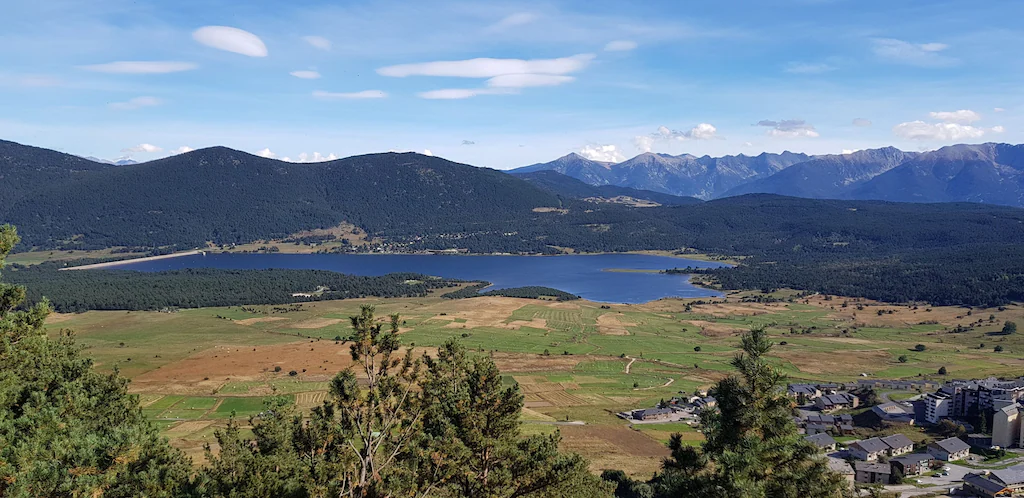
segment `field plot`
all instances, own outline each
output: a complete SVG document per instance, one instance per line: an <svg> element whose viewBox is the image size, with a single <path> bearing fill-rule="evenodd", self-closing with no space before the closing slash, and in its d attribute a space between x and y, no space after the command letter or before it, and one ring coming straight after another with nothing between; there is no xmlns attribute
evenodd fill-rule
<svg viewBox="0 0 1024 498"><path fill-rule="evenodd" d="M666 299L640 305L605 305L583 301L555 302L497 297L447 300L438 297L328 301L305 304L301 310L275 314L273 307L236 307L184 310L174 313L138 312L94 312L50 317L49 330L74 329L101 371L117 367L132 380L130 390L140 395L141 408L177 446L202 459L202 447L233 413L243 422L264 410L266 401L282 396L304 411L326 400L329 379L351 365L348 320L364 304L375 304L378 316L399 313L401 340L419 355L431 354L449 338L456 338L474 353L493 357L507 385L518 384L525 398L524 434L538 434L561 430L565 446L590 457L595 469L620 468L645 477L657 469L670 434L680 432L687 443L698 444L702 434L684 424L653 424L631 428L615 412L653 406L662 399L708 387L730 374L742 331L765 326L777 345L770 359L794 381L842 381L858 379L862 373L882 378L941 378L937 369L945 366L951 379L1019 374L1024 368L1024 335L998 335L1005 321L1024 323L1024 310L1017 306L995 309L939 308L888 305L834 296L814 296L787 301L796 293L784 291L768 295L754 292L734 293L718 304L697 304L691 300ZM783 299L777 302L747 302L743 299ZM553 425L579 421L587 425Z"/></svg>

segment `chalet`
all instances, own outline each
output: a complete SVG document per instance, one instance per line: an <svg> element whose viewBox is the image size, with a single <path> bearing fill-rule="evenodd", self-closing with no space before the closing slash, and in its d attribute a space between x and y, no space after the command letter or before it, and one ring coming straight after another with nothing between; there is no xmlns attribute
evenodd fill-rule
<svg viewBox="0 0 1024 498"><path fill-rule="evenodd" d="M967 457L969 453L970 446L959 438L949 438L944 440L929 444L927 449L928 453L935 457L936 459L944 461L952 461L961 460Z"/></svg>
<svg viewBox="0 0 1024 498"><path fill-rule="evenodd" d="M821 396L822 393L816 386L808 384L790 384L787 388L787 395L797 400L802 395L807 400L813 400Z"/></svg>
<svg viewBox="0 0 1024 498"><path fill-rule="evenodd" d="M993 498L998 497L1007 497L1012 496L1012 490L1006 486L982 474L968 473L963 477L963 491L969 494L985 497Z"/></svg>
<svg viewBox="0 0 1024 498"><path fill-rule="evenodd" d="M856 459L868 462L877 461L879 456L886 455L891 448L880 439L876 437L858 441L851 443L847 446L850 453Z"/></svg>
<svg viewBox="0 0 1024 498"><path fill-rule="evenodd" d="M633 416L634 419L643 421L663 419L668 418L673 412L673 410L669 408L652 408L633 411Z"/></svg>
<svg viewBox="0 0 1024 498"><path fill-rule="evenodd" d="M858 398L848 393L837 393L839 394L824 395L815 399L815 404L821 411L826 412L844 409L856 408L859 403Z"/></svg>
<svg viewBox="0 0 1024 498"><path fill-rule="evenodd" d="M915 416L913 407L894 402L887 402L872 407L872 413L876 416L883 422L914 425L915 420Z"/></svg>
<svg viewBox="0 0 1024 498"><path fill-rule="evenodd" d="M987 477L992 480L1004 486L1011 491L1014 496L1024 491L1024 472L1018 466L1005 469L991 471Z"/></svg>
<svg viewBox="0 0 1024 498"><path fill-rule="evenodd" d="M924 471L928 470L933 459L931 455L926 453L914 453L893 458L889 461L893 468L894 475L899 479L907 477L921 475Z"/></svg>
<svg viewBox="0 0 1024 498"><path fill-rule="evenodd" d="M827 463L831 471L843 476L848 481L848 487L853 488L855 480L855 472L850 463L845 460L829 456L831 457L827 457Z"/></svg>
<svg viewBox="0 0 1024 498"><path fill-rule="evenodd" d="M862 462L857 462L854 464L855 474L855 481L859 483L876 484L892 484L892 469L889 464Z"/></svg>
<svg viewBox="0 0 1024 498"><path fill-rule="evenodd" d="M805 437L806 440L816 445L821 450L826 452L835 451L837 443L832 437L825 433L820 433L811 435Z"/></svg>
<svg viewBox="0 0 1024 498"><path fill-rule="evenodd" d="M881 441L888 446L887 455L893 457L911 453L913 450L913 442L906 436L902 434L895 434L893 435L881 438Z"/></svg>

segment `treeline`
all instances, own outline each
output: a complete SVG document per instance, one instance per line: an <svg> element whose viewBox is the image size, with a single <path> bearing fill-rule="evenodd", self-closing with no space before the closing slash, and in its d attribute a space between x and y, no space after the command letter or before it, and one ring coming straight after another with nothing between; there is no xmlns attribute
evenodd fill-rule
<svg viewBox="0 0 1024 498"><path fill-rule="evenodd" d="M192 308L216 306L283 304L318 300L369 297L423 297L432 290L460 285L460 281L433 277L412 273L394 273L381 276L356 276L321 270L262 269L258 270L193 269L149 273L124 270L91 270L57 271L57 264L43 264L30 267L12 267L3 273L8 281L28 287L26 304L32 305L48 297L56 310L62 312L79 312L89 310L157 310L165 308Z"/></svg>
<svg viewBox="0 0 1024 498"><path fill-rule="evenodd" d="M497 289L481 293L480 291L490 286L490 282L479 282L461 289L443 294L441 297L449 299L461 299L485 296L498 296L533 299L552 298L558 301L580 300L580 296L556 289L542 286L531 286Z"/></svg>

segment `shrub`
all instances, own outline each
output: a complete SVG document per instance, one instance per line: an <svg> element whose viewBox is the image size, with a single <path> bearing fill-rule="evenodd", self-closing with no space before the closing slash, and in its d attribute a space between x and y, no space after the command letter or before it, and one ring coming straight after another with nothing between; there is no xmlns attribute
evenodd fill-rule
<svg viewBox="0 0 1024 498"><path fill-rule="evenodd" d="M939 368L938 373L940 375L945 375L947 374L947 370L945 366L943 366Z"/></svg>
<svg viewBox="0 0 1024 498"><path fill-rule="evenodd" d="M997 345L994 349L995 352L1003 352L1004 350L1003 346L1001 345Z"/></svg>
<svg viewBox="0 0 1024 498"><path fill-rule="evenodd" d="M908 361L908 357L905 355L901 355L900 357L899 355L898 361L901 363L905 363Z"/></svg>
<svg viewBox="0 0 1024 498"><path fill-rule="evenodd" d="M922 344L917 344L914 348L915 351L922 352L926 350L926 346Z"/></svg>
<svg viewBox="0 0 1024 498"><path fill-rule="evenodd" d="M289 377L290 376L296 376L298 372L294 370L292 370L288 372Z"/></svg>
<svg viewBox="0 0 1024 498"><path fill-rule="evenodd" d="M274 368L274 372L280 372L282 371L282 367L280 366L275 366Z"/></svg>
<svg viewBox="0 0 1024 498"><path fill-rule="evenodd" d="M696 346L692 349L696 352L700 352L702 348L700 346Z"/></svg>

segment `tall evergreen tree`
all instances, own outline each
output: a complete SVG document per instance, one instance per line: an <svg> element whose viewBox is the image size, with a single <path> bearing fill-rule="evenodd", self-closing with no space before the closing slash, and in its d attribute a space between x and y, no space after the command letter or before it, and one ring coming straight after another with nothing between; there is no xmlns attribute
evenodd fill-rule
<svg viewBox="0 0 1024 498"><path fill-rule="evenodd" d="M780 388L784 380L783 375L766 361L765 354L773 347L764 329L754 329L742 337L742 351L731 363L739 372L719 382L712 392L717 401L717 408L702 412L701 423L706 440L700 448L684 445L679 435L674 435L669 443L673 454L664 464L663 472L651 481L657 497L697 496L712 498L832 498L846 496L850 491L844 479L831 471L815 446L801 438L791 417L791 402Z"/></svg>
<svg viewBox="0 0 1024 498"><path fill-rule="evenodd" d="M524 403L518 385L503 387L500 373L492 359L485 356L470 357L465 348L453 339L439 348L437 359L427 358L428 374L423 384L424 400L426 407L423 430L428 442L433 462L438 464L437 474L443 478L436 486L438 496L494 498L533 497L581 497L608 496L611 490L587 470L587 462L577 454L561 454L558 449L559 435L522 437L519 417Z"/></svg>
<svg viewBox="0 0 1024 498"><path fill-rule="evenodd" d="M56 338L47 338L42 326L50 310L49 303L44 301L26 310L16 310L25 297L25 288L0 283L0 497L74 496L133 497L179 496L189 492L191 466L187 459L167 443L144 417L139 408L137 398L128 394L126 381L115 374L105 375L93 371L91 361L81 356L70 332L64 331ZM18 235L12 226L0 226L0 266L18 240Z"/></svg>

